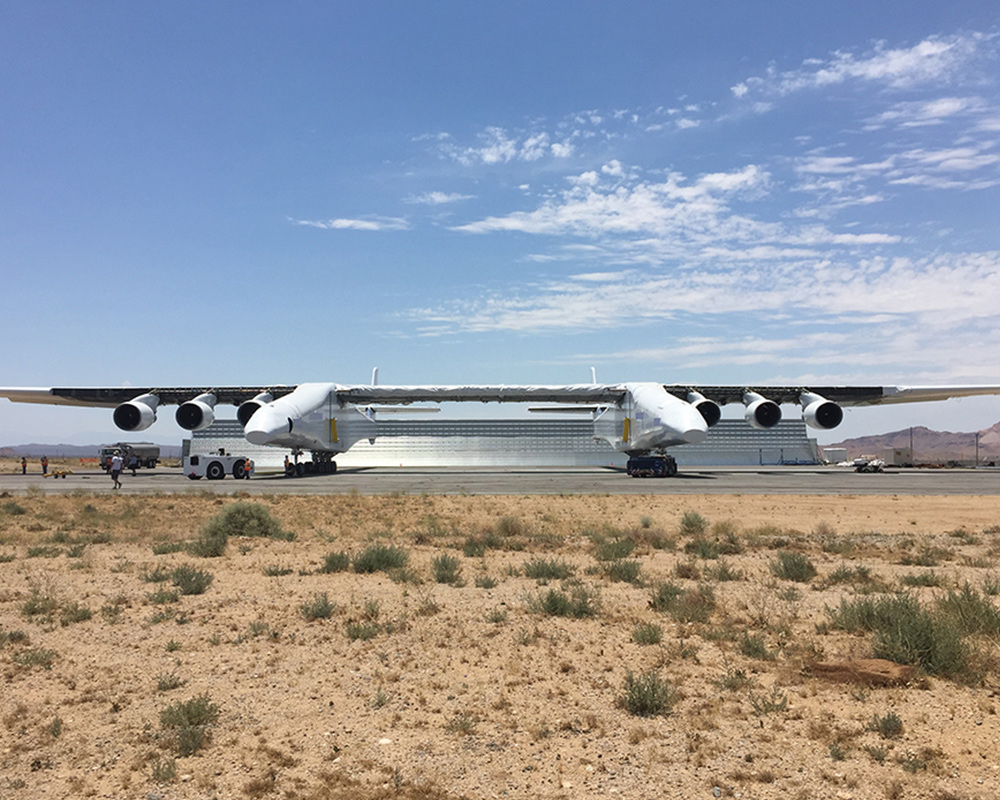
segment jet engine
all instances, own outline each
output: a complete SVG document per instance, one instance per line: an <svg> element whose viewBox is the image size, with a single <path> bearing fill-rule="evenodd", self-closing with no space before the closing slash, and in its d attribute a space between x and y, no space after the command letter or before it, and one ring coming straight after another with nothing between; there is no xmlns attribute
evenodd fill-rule
<svg viewBox="0 0 1000 800"><path fill-rule="evenodd" d="M820 429L831 429L836 427L843 421L843 409L837 404L817 394L809 392L803 392L800 396L799 401L803 409L803 418L810 427Z"/></svg>
<svg viewBox="0 0 1000 800"><path fill-rule="evenodd" d="M687 401L696 408L703 418L708 427L712 427L716 425L721 418L721 408L717 403L704 397L701 393L692 390L687 393Z"/></svg>
<svg viewBox="0 0 1000 800"><path fill-rule="evenodd" d="M175 415L176 422L180 427L190 431L197 431L209 427L215 420L214 407L217 401L215 395L208 393L203 393L179 406Z"/></svg>
<svg viewBox="0 0 1000 800"><path fill-rule="evenodd" d="M273 396L267 392L262 392L250 400L243 402L239 407L237 411L237 417L244 429L251 417L264 405L273 401Z"/></svg>
<svg viewBox="0 0 1000 800"><path fill-rule="evenodd" d="M782 414L781 410L777 403L767 399L755 392L745 392L743 399L745 406L745 420L755 429L768 429L774 427L781 420Z"/></svg>
<svg viewBox="0 0 1000 800"><path fill-rule="evenodd" d="M159 398L153 394L144 394L116 407L113 414L113 418L117 427L125 431L141 431L151 426L156 420L156 410L159 404Z"/></svg>

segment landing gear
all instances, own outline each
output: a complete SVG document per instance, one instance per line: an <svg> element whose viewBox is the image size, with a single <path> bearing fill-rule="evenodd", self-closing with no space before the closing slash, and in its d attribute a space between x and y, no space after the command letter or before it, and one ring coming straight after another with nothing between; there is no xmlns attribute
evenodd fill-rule
<svg viewBox="0 0 1000 800"><path fill-rule="evenodd" d="M286 462L285 477L300 477L311 475L333 474L337 472L337 463L333 460L335 453L313 451L311 460L302 462L298 460L301 453L294 453L295 462Z"/></svg>
<svg viewBox="0 0 1000 800"><path fill-rule="evenodd" d="M627 473L632 477L671 477L676 475L678 471L675 459L668 455L631 456L627 463Z"/></svg>

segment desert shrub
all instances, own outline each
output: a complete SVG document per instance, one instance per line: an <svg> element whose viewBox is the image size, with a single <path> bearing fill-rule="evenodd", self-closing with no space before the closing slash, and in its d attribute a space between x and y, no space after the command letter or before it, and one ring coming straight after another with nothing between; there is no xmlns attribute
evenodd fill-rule
<svg viewBox="0 0 1000 800"><path fill-rule="evenodd" d="M627 673L623 692L617 703L629 713L635 716L649 717L669 714L677 700L677 691L655 671L635 675L631 670Z"/></svg>
<svg viewBox="0 0 1000 800"><path fill-rule="evenodd" d="M603 566L603 570L606 577L611 581L622 582L633 584L638 584L641 580L641 566L639 560L623 559L619 559L614 561L606 562Z"/></svg>
<svg viewBox="0 0 1000 800"><path fill-rule="evenodd" d="M779 551L776 559L769 563L772 574L781 579L798 582L807 582L817 575L816 568L804 554L788 551Z"/></svg>
<svg viewBox="0 0 1000 800"><path fill-rule="evenodd" d="M394 546L377 543L369 546L353 558L352 564L353 570L357 573L373 573L379 571L386 571L403 568L408 564L409 555L407 551Z"/></svg>
<svg viewBox="0 0 1000 800"><path fill-rule="evenodd" d="M382 626L377 622L370 620L363 620L361 621L349 621L346 627L346 634L350 640L367 641L376 637L382 631Z"/></svg>
<svg viewBox="0 0 1000 800"><path fill-rule="evenodd" d="M636 544L632 539L616 537L612 538L608 538L601 535L593 537L595 547L593 557L600 562L620 560L629 557L635 548Z"/></svg>
<svg viewBox="0 0 1000 800"><path fill-rule="evenodd" d="M740 581L744 579L744 573L740 570L731 566L725 559L720 559L715 567L706 567L705 573L707 578L720 582Z"/></svg>
<svg viewBox="0 0 1000 800"><path fill-rule="evenodd" d="M707 622L715 608L715 598L713 589L706 585L701 585L696 588L686 590L671 582L659 583L654 589L650 602L650 607L658 611L666 612L679 622Z"/></svg>
<svg viewBox="0 0 1000 800"><path fill-rule="evenodd" d="M966 581L960 590L951 590L937 602L937 611L948 619L962 634L980 634L995 635L1000 633L1000 610Z"/></svg>
<svg viewBox="0 0 1000 800"><path fill-rule="evenodd" d="M334 573L346 571L350 565L350 557L348 553L344 551L336 551L325 554L323 566L318 570L323 573Z"/></svg>
<svg viewBox="0 0 1000 800"><path fill-rule="evenodd" d="M703 516L696 512L692 511L686 511L683 515L680 524L680 534L684 536L700 536L704 535L708 528L708 522Z"/></svg>
<svg viewBox="0 0 1000 800"><path fill-rule="evenodd" d="M18 665L29 668L40 666L46 669L51 669L52 664L55 662L57 655L54 651L43 648L36 648L23 651L12 656L13 661Z"/></svg>
<svg viewBox="0 0 1000 800"><path fill-rule="evenodd" d="M300 606L300 611L303 617L309 621L320 619L326 619L332 616L335 610L335 604L329 600L327 593L316 593L311 600Z"/></svg>
<svg viewBox="0 0 1000 800"><path fill-rule="evenodd" d="M206 558L216 558L224 555L228 542L228 536L222 529L216 528L212 530L203 529L196 539L186 544L185 548L190 555Z"/></svg>
<svg viewBox="0 0 1000 800"><path fill-rule="evenodd" d="M672 581L660 582L653 587L649 604L652 609L665 612L675 603L677 598L683 593L684 589L680 586Z"/></svg>
<svg viewBox="0 0 1000 800"><path fill-rule="evenodd" d="M157 583L164 582L170 579L172 575L171 570L168 569L158 564L152 571L148 570L144 571L140 577L145 582Z"/></svg>
<svg viewBox="0 0 1000 800"><path fill-rule="evenodd" d="M442 554L432 560L432 571L436 582L439 583L455 585L461 585L461 574L462 570L460 560L456 557L449 554Z"/></svg>
<svg viewBox="0 0 1000 800"><path fill-rule="evenodd" d="M181 565L174 569L171 576L172 584L184 595L194 595L203 594L211 584L214 579L213 575L205 571L196 569L189 565Z"/></svg>
<svg viewBox="0 0 1000 800"><path fill-rule="evenodd" d="M260 537L291 541L295 535L282 530L279 522L273 518L268 508L260 503L241 502L231 503L205 524L203 531L211 535L230 537Z"/></svg>
<svg viewBox="0 0 1000 800"><path fill-rule="evenodd" d="M934 587L942 585L943 579L931 570L923 573L905 575L900 577L900 583L905 586L920 587Z"/></svg>
<svg viewBox="0 0 1000 800"><path fill-rule="evenodd" d="M158 605L176 603L179 599L180 595L177 591L161 588L153 592L147 594L147 602Z"/></svg>
<svg viewBox="0 0 1000 800"><path fill-rule="evenodd" d="M901 718L894 712L890 711L883 715L874 715L872 721L867 725L867 730L877 733L884 739L899 738L903 732L903 724Z"/></svg>
<svg viewBox="0 0 1000 800"><path fill-rule="evenodd" d="M498 584L498 580L489 575L484 573L480 573L475 576L474 580L474 584L477 588L490 589L495 588Z"/></svg>
<svg viewBox="0 0 1000 800"><path fill-rule="evenodd" d="M175 672L168 673L160 673L157 677L157 690L161 692L172 690L184 685L185 681Z"/></svg>
<svg viewBox="0 0 1000 800"><path fill-rule="evenodd" d="M288 575L293 573L294 569L278 564L271 564L266 566L262 570L263 574L268 577L279 577ZM325 571L321 567L321 571Z"/></svg>
<svg viewBox="0 0 1000 800"><path fill-rule="evenodd" d="M659 644L662 640L663 632L662 627L653 623L642 623L633 628L633 640L636 644L645 645Z"/></svg>
<svg viewBox="0 0 1000 800"><path fill-rule="evenodd" d="M777 657L773 651L769 650L762 634L751 634L744 631L738 641L738 646L741 653L748 657L760 660L773 660Z"/></svg>
<svg viewBox="0 0 1000 800"><path fill-rule="evenodd" d="M90 609L74 601L63 606L60 610L60 625L64 627L68 626L74 623L86 621L92 618L92 613Z"/></svg>
<svg viewBox="0 0 1000 800"><path fill-rule="evenodd" d="M12 500L7 500L0 508L3 512L11 516L19 516L27 514L27 510L17 502Z"/></svg>
<svg viewBox="0 0 1000 800"><path fill-rule="evenodd" d="M705 560L713 560L719 558L720 553L717 543L700 536L688 542L684 546L684 552Z"/></svg>
<svg viewBox="0 0 1000 800"><path fill-rule="evenodd" d="M36 584L32 586L29 596L21 606L21 612L24 617L47 616L52 615L58 607L59 601L54 590L50 587L44 590Z"/></svg>
<svg viewBox="0 0 1000 800"><path fill-rule="evenodd" d="M571 587L568 592L551 588L547 592L543 592L528 598L528 607L534 612L554 616L578 618L587 618L594 617L599 613L600 601L598 593L581 585Z"/></svg>
<svg viewBox="0 0 1000 800"><path fill-rule="evenodd" d="M207 742L210 735L210 728L217 720L220 712L207 693L182 702L175 702L160 712L161 726L166 730L174 745L179 756L183 757L191 755L201 749Z"/></svg>
<svg viewBox="0 0 1000 800"><path fill-rule="evenodd" d="M526 562L523 567L523 571L526 576L538 580L563 580L572 576L575 570L572 566L561 560L536 558Z"/></svg>
<svg viewBox="0 0 1000 800"><path fill-rule="evenodd" d="M860 598L850 603L842 599L840 609L828 611L835 626L851 631L869 631L873 633L872 645L875 656L905 664L918 666L929 673L956 676L966 671L968 663L968 648L962 640L962 631L947 614L934 614L920 605L919 601L909 594L869 598Z"/></svg>

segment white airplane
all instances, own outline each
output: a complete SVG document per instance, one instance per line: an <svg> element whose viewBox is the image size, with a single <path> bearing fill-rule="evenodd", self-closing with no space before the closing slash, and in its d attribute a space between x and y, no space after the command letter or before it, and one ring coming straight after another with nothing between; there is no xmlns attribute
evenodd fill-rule
<svg viewBox="0 0 1000 800"><path fill-rule="evenodd" d="M114 422L122 431L143 431L155 422L159 406L177 404L176 422L187 431L201 430L213 423L217 404L234 404L248 442L292 450L297 454L310 450L313 461L300 465L300 472L336 472L335 456L362 440L374 440L380 433L376 417L381 405L392 407L417 403L469 402L558 403L560 407L530 410L582 412L592 414L594 438L608 442L615 451L629 454L628 474L662 476L676 474L676 461L665 452L668 447L704 442L709 428L720 420L722 404L743 403L747 423L758 430L774 427L783 416L779 404L798 404L809 427L832 430L843 420L843 406L864 406L942 400L950 398L1000 394L1000 385L931 386L919 387L887 386L704 386L647 382L563 385L378 385L376 369L371 385L344 385L333 383L305 383L293 386L98 388L0 388L0 396L13 402L114 408Z"/></svg>

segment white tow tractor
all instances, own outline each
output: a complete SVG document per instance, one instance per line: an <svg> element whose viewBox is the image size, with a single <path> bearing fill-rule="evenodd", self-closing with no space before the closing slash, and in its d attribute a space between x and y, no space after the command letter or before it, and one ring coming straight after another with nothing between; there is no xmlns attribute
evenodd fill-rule
<svg viewBox="0 0 1000 800"><path fill-rule="evenodd" d="M197 480L204 477L210 480L221 480L229 473L236 479L243 479L254 474L254 462L246 456L229 455L223 451L217 454L202 454L185 456L182 461L183 472L190 480Z"/></svg>
<svg viewBox="0 0 1000 800"><path fill-rule="evenodd" d="M863 455L853 460L853 465L856 472L863 473L880 473L884 472L885 462L884 460L873 455Z"/></svg>

